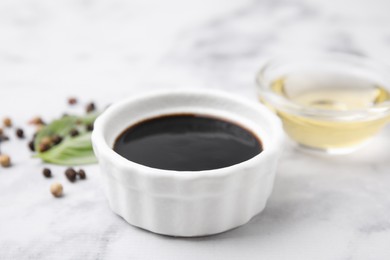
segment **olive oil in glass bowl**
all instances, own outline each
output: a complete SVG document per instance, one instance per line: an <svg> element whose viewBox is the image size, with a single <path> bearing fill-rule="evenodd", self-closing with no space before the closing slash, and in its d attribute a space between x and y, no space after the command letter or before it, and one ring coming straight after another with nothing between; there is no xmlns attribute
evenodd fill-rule
<svg viewBox="0 0 390 260"><path fill-rule="evenodd" d="M263 66L257 77L259 99L275 112L281 118L286 133L301 146L333 154L347 153L355 150L380 131L382 127L390 121L390 95L389 91L390 83L388 76L390 72L384 65L380 65L365 57L347 54L320 53L295 56L297 55L271 60Z"/></svg>

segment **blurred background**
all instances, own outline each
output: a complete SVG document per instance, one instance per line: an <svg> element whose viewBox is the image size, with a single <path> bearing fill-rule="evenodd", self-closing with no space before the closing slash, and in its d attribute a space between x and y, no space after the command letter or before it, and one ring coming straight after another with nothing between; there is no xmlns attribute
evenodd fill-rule
<svg viewBox="0 0 390 260"><path fill-rule="evenodd" d="M290 52L301 49L332 50L366 54L386 62L390 61L390 18L388 14L390 4L389 0L343 0L337 1L315 0L209 0L205 1L153 0L98 0L66 1L36 0L32 1L16 0L2 0L0 4L0 91L0 107L2 111L11 110L18 115L25 106L44 105L58 112L65 106L64 98L70 95L105 103L110 103L124 96L157 88L218 88L255 98L254 77L262 61L275 53Z"/></svg>

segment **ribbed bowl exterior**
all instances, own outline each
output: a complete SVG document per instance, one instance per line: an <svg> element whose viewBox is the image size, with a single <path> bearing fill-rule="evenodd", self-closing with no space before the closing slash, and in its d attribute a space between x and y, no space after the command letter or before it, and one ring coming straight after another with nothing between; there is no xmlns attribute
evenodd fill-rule
<svg viewBox="0 0 390 260"><path fill-rule="evenodd" d="M125 169L120 169L108 158L100 157L99 161L101 169L102 181L111 209L131 224L160 234L175 236L199 236L220 233L244 224L250 220L253 216L262 211L271 192L275 175L276 159L265 160L263 164L250 166L238 174L211 178L188 179L168 178L149 178L141 171L145 169L134 169L134 172L129 172ZM115 177L123 174L132 176L131 182L125 182Z"/></svg>

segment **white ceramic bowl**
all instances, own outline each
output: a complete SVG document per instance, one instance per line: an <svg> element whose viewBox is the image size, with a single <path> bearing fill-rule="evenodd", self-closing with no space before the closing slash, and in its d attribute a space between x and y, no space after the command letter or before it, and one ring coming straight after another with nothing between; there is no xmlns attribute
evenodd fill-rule
<svg viewBox="0 0 390 260"><path fill-rule="evenodd" d="M272 190L278 156L281 149L283 135L280 120L262 105L220 91L170 90L133 97L113 105L109 108L96 120L92 138L94 150L100 165L103 185L111 209L132 225L160 234L176 236L199 236L220 233L244 224L264 209L267 200ZM200 171L177 171L157 169L141 165L128 160L116 153L112 148L117 136L129 126L145 119L158 116L179 113L192 113L217 116L240 124L251 130L261 139L264 149L262 153L242 163L219 169Z"/></svg>

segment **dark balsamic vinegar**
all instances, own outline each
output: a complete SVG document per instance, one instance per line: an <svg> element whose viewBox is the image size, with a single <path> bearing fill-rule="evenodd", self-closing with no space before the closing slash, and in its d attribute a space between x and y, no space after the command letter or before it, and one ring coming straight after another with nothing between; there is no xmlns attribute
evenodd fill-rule
<svg viewBox="0 0 390 260"><path fill-rule="evenodd" d="M239 125L225 120L213 117L189 114L169 115L148 119L131 126L124 131L116 140L113 148L116 152L130 161L154 168L169 170L186 171L196 171L216 169L226 167L243 162L253 157L262 152L262 146L261 142L253 133Z"/></svg>

